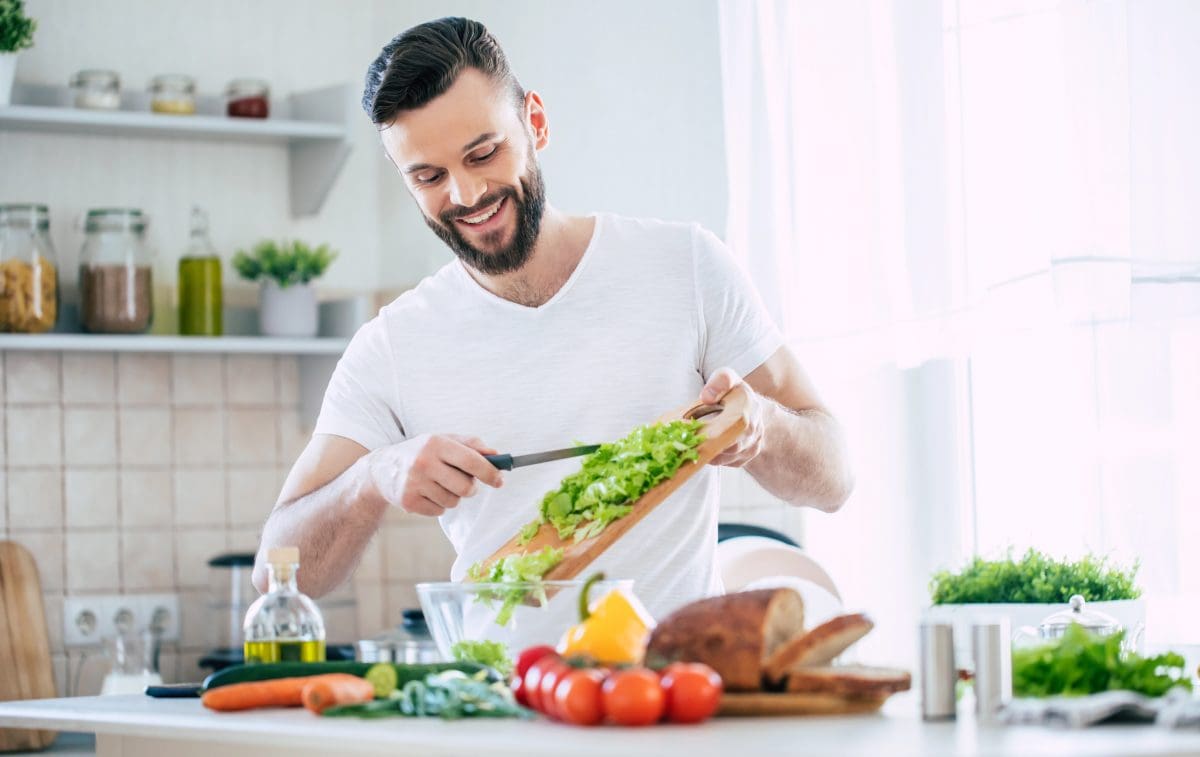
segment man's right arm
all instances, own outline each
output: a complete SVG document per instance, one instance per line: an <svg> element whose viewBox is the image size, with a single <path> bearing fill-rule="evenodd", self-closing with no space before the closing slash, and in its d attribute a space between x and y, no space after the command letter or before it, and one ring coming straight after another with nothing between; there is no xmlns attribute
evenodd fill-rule
<svg viewBox="0 0 1200 757"><path fill-rule="evenodd" d="M329 434L315 434L293 467L264 529L252 580L261 593L267 589L266 553L276 546L298 546L303 566L297 577L301 591L316 598L334 589L349 577L390 506L399 507L407 512L436 517L475 492L476 479L496 488L502 484L501 474L482 455L496 452L478 439L453 435L425 435L370 451L352 440Z"/></svg>

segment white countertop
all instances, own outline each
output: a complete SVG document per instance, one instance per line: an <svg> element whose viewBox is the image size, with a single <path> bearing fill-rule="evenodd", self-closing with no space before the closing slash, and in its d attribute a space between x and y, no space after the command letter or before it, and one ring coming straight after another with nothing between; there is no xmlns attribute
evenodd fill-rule
<svg viewBox="0 0 1200 757"><path fill-rule="evenodd" d="M139 695L0 702L0 725L40 727L129 737L250 746L254 745L332 753L412 751L427 754L598 755L748 755L803 751L810 754L919 755L1114 755L1200 755L1200 730L1172 731L1149 725L1114 725L1071 731L1039 727L981 727L968 717L949 723L924 724L915 714L916 696L896 696L880 715L794 718L720 718L698 726L661 726L637 729L611 727L577 728L545 721L407 719L364 720L320 718L302 710L271 710L226 714L207 712L196 699L158 700Z"/></svg>

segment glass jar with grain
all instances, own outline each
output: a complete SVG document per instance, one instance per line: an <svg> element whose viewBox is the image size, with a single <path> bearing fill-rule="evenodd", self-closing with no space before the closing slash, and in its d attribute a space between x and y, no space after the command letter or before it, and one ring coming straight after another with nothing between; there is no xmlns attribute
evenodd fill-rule
<svg viewBox="0 0 1200 757"><path fill-rule="evenodd" d="M85 239L80 257L79 281L82 323L84 330L95 333L141 333L149 327L152 314L152 255L145 242L146 218L141 210L122 208L103 208L88 210L85 226Z"/></svg>
<svg viewBox="0 0 1200 757"><path fill-rule="evenodd" d="M50 330L55 325L58 309L58 291L57 260L49 235L49 218L47 205L22 203L0 205L0 332L39 333Z"/></svg>
<svg viewBox="0 0 1200 757"><path fill-rule="evenodd" d="M175 115L191 115L196 113L196 86L195 79L189 76L181 74L165 74L154 77L151 81L149 87L151 102L151 110L155 113Z"/></svg>

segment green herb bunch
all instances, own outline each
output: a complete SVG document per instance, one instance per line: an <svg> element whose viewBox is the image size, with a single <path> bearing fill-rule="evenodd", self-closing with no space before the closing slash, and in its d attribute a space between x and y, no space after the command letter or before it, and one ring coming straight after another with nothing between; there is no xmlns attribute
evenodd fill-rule
<svg viewBox="0 0 1200 757"><path fill-rule="evenodd" d="M25 15L24 8L24 0L0 0L0 53L10 53L32 47L33 43L33 35L37 27L37 21Z"/></svg>
<svg viewBox="0 0 1200 757"><path fill-rule="evenodd" d="M559 488L544 495L538 518L525 526L520 533L521 544L528 543L543 523L554 525L561 539L573 537L576 542L598 535L609 523L630 513L634 502L657 484L673 476L684 463L698 459L697 448L705 438L699 433L704 423L698 420L676 420L664 423L654 423L641 426L622 439L601 445L599 449L585 458L580 470L564 478Z"/></svg>
<svg viewBox="0 0 1200 757"><path fill-rule="evenodd" d="M257 243L248 254L240 249L232 258L232 265L242 278L252 281L263 279L272 279L282 288L297 284L304 284L322 275L338 254L324 244L314 248L301 241L284 241L264 240Z"/></svg>
<svg viewBox="0 0 1200 757"><path fill-rule="evenodd" d="M1089 602L1136 599L1141 593L1134 583L1138 563L1127 569L1107 565L1107 560L1090 554L1075 562L1059 561L1030 548L1020 560L1014 560L1010 551L1007 558L1002 560L985 560L977 556L958 573L943 570L934 575L930 584L932 604L1005 603L1067 603L1072 595L1080 594Z"/></svg>
<svg viewBox="0 0 1200 757"><path fill-rule="evenodd" d="M1125 631L1101 637L1077 624L1071 624L1062 637L1052 642L1034 647L1014 649L1012 659L1013 693L1022 697L1081 696L1112 690L1128 690L1155 697L1160 696L1176 686L1191 691L1193 685L1184 670L1185 660L1180 654L1168 653L1147 658L1121 649Z"/></svg>

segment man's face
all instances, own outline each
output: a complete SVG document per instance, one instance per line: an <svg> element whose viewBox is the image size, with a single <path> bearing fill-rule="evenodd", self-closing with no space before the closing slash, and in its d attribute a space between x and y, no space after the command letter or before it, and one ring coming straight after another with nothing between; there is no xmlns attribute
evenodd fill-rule
<svg viewBox="0 0 1200 757"><path fill-rule="evenodd" d="M420 109L404 112L380 132L385 151L401 173L427 224L464 263L485 274L499 274L519 269L532 253L544 207L544 187L529 130L510 93L476 69L465 69L447 91Z"/></svg>

